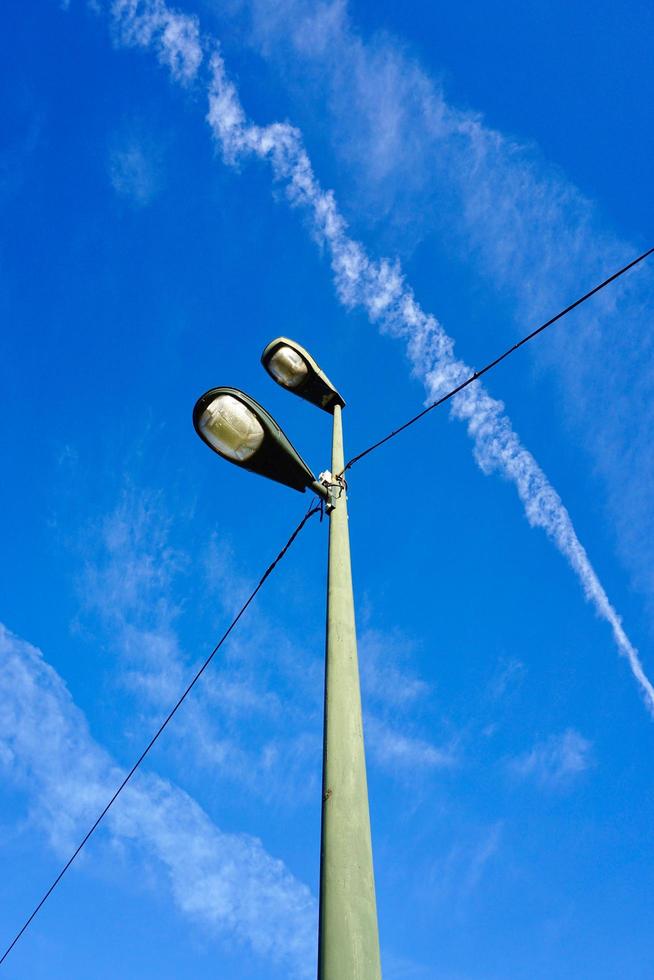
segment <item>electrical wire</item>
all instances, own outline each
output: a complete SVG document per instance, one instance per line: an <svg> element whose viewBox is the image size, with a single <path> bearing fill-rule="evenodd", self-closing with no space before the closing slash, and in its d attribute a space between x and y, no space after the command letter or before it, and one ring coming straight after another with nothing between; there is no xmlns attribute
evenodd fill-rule
<svg viewBox="0 0 654 980"><path fill-rule="evenodd" d="M350 459L346 464L341 475L366 456L389 441L433 410L456 395L491 370L517 350L560 319L621 276L649 256L654 253L654 247L645 252L578 299L530 333L478 371L476 371L464 381L429 405L416 415L384 437Z"/></svg>
<svg viewBox="0 0 654 980"><path fill-rule="evenodd" d="M256 596L269 576L285 555L310 518L321 510L321 505L312 503L303 518L295 529L282 549L265 571L254 589L233 620L162 723L78 846L52 883L5 951L0 959L1 965L61 880L64 875L97 828L104 817L133 776L177 711Z"/></svg>

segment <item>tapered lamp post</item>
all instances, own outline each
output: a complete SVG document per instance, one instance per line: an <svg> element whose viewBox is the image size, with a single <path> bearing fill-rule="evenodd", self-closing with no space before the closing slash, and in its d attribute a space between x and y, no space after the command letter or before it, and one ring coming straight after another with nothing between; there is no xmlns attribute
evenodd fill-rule
<svg viewBox="0 0 654 980"><path fill-rule="evenodd" d="M380 980L381 972L366 773L350 553L346 485L341 475L344 465L342 418L343 399L306 350L295 342L281 336L266 347L260 360L275 382L333 415L331 472L317 480L268 413L251 398L231 388L212 389L199 399L194 412L195 428L206 443L230 461L298 489L310 488L326 500L330 520L329 543L323 755L318 980Z"/></svg>
<svg viewBox="0 0 654 980"><path fill-rule="evenodd" d="M264 351L261 362L278 383L333 415L331 510L330 516L324 718L318 980L379 980L381 973L362 719L351 567L346 487L340 475L344 468L342 412L345 402L305 349L286 338L277 338Z"/></svg>

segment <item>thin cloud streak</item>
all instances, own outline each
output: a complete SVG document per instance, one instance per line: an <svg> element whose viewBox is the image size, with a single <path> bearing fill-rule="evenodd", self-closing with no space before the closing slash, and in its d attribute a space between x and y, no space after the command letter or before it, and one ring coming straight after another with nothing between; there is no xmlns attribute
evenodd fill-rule
<svg viewBox="0 0 654 980"><path fill-rule="evenodd" d="M366 744L373 760L396 774L404 771L416 773L422 776L426 770L436 770L455 768L459 761L456 751L452 746L438 747L423 739L408 736L403 732L394 731L388 724L371 714L366 714L365 727Z"/></svg>
<svg viewBox="0 0 654 980"><path fill-rule="evenodd" d="M223 833L187 793L152 773L140 772L111 809L92 845L95 849L108 833L113 848L127 854L138 852L139 864L151 863L160 877L167 882L175 905L187 918L217 934L236 938L266 960L272 960L293 976L309 978L314 955L317 906L309 889L290 874L283 863L267 853L258 839L245 834ZM58 856L66 859L125 774L91 737L86 720L57 673L47 664L39 650L12 634L0 623L0 771L29 797L31 821L45 837Z"/></svg>
<svg viewBox="0 0 654 980"><path fill-rule="evenodd" d="M108 174L111 185L117 195L137 207L146 207L155 199L161 188L162 183L161 172L160 151L151 140L135 134L127 135L121 134L113 140L108 156Z"/></svg>
<svg viewBox="0 0 654 980"><path fill-rule="evenodd" d="M532 778L544 787L559 788L567 786L582 773L591 767L592 763L591 753L593 744L573 729L568 729L560 735L553 735L539 742L529 751L511 760L509 764L510 772L523 779Z"/></svg>
<svg viewBox="0 0 654 980"><path fill-rule="evenodd" d="M454 343L435 317L422 311L397 262L371 260L360 243L351 238L331 192L323 190L316 179L299 130L287 123L275 123L262 127L248 121L234 84L229 80L221 54L215 49L210 59L209 108L207 119L226 163L233 164L250 155L269 162L275 179L284 185L290 204L308 213L315 238L329 252L336 293L346 308L361 307L382 332L404 340L414 375L422 380L431 401L472 374L472 369L454 355ZM531 527L541 527L566 559L580 581L585 596L611 628L619 652L626 657L650 712L654 715L654 689L578 537L562 501L531 454L521 444L499 400L493 399L479 383L456 396L450 413L465 424L473 442L475 459L485 475L495 472L514 483ZM201 59L195 47L200 45L197 20L168 10L162 0L151 0L137 7L136 0L117 0L112 11L120 23L127 22L129 30L123 33L129 43L155 47L175 78L187 83L197 73ZM191 54L183 58L179 38L192 39Z"/></svg>
<svg viewBox="0 0 654 980"><path fill-rule="evenodd" d="M114 25L116 43L128 46L153 47L156 51L160 62L169 69L173 78L184 85L191 82L196 76L203 57L203 52L197 18L171 10L163 0L112 0L108 4Z"/></svg>

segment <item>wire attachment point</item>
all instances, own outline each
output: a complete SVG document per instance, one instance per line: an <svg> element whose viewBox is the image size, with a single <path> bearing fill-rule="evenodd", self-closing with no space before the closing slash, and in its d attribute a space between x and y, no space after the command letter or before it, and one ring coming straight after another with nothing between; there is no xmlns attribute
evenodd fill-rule
<svg viewBox="0 0 654 980"><path fill-rule="evenodd" d="M328 494L328 498L325 505L327 514L330 514L334 509L337 501L342 496L343 492L347 492L347 484L342 473L334 476L329 469L319 474L319 481L327 490Z"/></svg>

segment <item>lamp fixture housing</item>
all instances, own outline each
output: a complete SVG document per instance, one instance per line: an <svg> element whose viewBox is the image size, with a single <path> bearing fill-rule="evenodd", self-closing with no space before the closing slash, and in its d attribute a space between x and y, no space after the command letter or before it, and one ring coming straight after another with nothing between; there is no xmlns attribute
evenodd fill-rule
<svg viewBox="0 0 654 980"><path fill-rule="evenodd" d="M234 464L302 492L309 487L315 490L316 479L309 467L292 445L280 427L264 408L252 398L238 389L227 387L218 387L209 390L198 399L193 410L193 424L198 435L216 453Z"/></svg>
<svg viewBox="0 0 654 980"><path fill-rule="evenodd" d="M268 373L277 383L332 415L336 405L345 406L345 401L305 348L296 342L285 337L278 337L266 346L261 356L261 362Z"/></svg>

